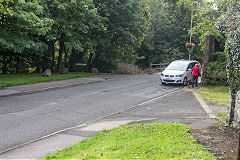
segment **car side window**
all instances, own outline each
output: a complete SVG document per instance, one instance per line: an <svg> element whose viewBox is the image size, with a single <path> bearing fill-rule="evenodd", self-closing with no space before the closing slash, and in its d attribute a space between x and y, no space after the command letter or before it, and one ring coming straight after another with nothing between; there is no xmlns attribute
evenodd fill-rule
<svg viewBox="0 0 240 160"><path fill-rule="evenodd" d="M188 67L188 69L194 70L193 69L193 68L195 64L196 63L190 63Z"/></svg>

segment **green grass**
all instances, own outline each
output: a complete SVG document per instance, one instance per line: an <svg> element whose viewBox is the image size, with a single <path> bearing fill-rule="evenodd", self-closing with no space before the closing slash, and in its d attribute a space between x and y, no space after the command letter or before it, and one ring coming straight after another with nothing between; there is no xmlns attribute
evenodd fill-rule
<svg viewBox="0 0 240 160"><path fill-rule="evenodd" d="M197 90L198 94L206 101L217 105L227 106L228 102L228 100L229 88L226 86L207 86L202 88L201 88Z"/></svg>
<svg viewBox="0 0 240 160"><path fill-rule="evenodd" d="M226 122L226 118L227 112L218 112L217 114L219 118L223 120L225 122Z"/></svg>
<svg viewBox="0 0 240 160"><path fill-rule="evenodd" d="M89 77L95 75L94 73L70 73L68 74L52 74L52 76L48 77L44 77L40 75L42 74L10 74L8 75L0 74L0 87L5 87L17 85L29 84L43 82L58 80L70 79L75 78Z"/></svg>
<svg viewBox="0 0 240 160"><path fill-rule="evenodd" d="M216 160L216 158L212 155L189 134L190 128L185 125L176 123L155 123L151 124L138 124L122 126L122 127L106 131L101 132L95 136L87 140L85 140L71 147L65 149L55 154L47 156L44 160L57 159L55 160L66 159L82 160L93 159L149 159L170 160L195 159L199 159Z"/></svg>
<svg viewBox="0 0 240 160"><path fill-rule="evenodd" d="M212 103L214 105L219 105L227 107L228 102L229 88L230 87L224 86L207 86L202 88L201 88L197 91L200 96L206 101ZM218 118L223 120L224 122L226 121L226 117L227 113L225 112L218 112L217 114Z"/></svg>

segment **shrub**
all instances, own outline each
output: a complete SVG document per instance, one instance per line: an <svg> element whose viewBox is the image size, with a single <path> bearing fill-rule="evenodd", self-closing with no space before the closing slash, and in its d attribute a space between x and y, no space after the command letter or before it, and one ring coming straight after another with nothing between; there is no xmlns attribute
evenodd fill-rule
<svg viewBox="0 0 240 160"><path fill-rule="evenodd" d="M145 72L138 67L138 66L131 64L123 63L119 63L117 69L116 68L115 73L120 74L141 74Z"/></svg>
<svg viewBox="0 0 240 160"><path fill-rule="evenodd" d="M217 52L214 54L214 58L213 61L209 62L207 66L206 75L204 83L206 85L227 85L227 80L226 63L226 56L224 52Z"/></svg>

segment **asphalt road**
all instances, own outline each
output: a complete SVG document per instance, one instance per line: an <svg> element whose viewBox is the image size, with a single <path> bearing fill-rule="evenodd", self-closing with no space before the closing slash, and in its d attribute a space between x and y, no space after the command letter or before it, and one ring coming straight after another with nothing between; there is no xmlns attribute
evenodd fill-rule
<svg viewBox="0 0 240 160"><path fill-rule="evenodd" d="M14 96L0 98L0 152L4 150L8 149L44 136L58 131L63 129L87 123L103 117L116 118L116 116L121 117L127 117L131 114L131 118L135 116L144 116L146 112L149 112L147 118L159 117L160 116L170 119L183 116L192 117L204 116L204 111L191 104L196 103L189 93L178 92L171 96L157 100L155 104L151 104L150 108L146 105L139 105L155 98L180 89L184 87L180 86L161 86L159 79L159 75L138 75L124 78L115 78L111 80L96 82L84 85L80 85L66 88L52 90L36 93ZM180 96L188 96L193 100L188 101L186 106L184 98ZM136 106L133 108L116 115L108 116L131 107ZM178 101L181 101L181 105L176 108Z"/></svg>

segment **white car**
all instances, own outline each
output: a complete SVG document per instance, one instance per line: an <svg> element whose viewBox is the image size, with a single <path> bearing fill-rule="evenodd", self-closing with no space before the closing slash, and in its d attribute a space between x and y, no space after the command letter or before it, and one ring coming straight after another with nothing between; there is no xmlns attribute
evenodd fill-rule
<svg viewBox="0 0 240 160"><path fill-rule="evenodd" d="M200 65L200 64L198 61L194 60L177 60L172 62L168 65L168 66L161 74L160 79L162 84L181 84L186 85L190 83L191 83L192 79L192 70L196 63Z"/></svg>

